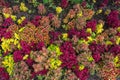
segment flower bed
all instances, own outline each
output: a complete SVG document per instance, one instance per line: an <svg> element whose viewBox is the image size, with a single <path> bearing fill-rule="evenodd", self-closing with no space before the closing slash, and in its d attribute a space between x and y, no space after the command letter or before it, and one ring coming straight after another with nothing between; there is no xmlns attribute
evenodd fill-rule
<svg viewBox="0 0 120 80"><path fill-rule="evenodd" d="M0 80L117 80L120 76L120 1L118 0L61 0L0 0Z"/></svg>

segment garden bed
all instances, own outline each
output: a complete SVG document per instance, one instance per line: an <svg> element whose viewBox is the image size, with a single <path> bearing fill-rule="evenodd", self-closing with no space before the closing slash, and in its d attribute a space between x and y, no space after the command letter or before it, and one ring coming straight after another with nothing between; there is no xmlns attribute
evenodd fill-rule
<svg viewBox="0 0 120 80"><path fill-rule="evenodd" d="M120 76L120 0L0 0L0 80L119 80Z"/></svg>

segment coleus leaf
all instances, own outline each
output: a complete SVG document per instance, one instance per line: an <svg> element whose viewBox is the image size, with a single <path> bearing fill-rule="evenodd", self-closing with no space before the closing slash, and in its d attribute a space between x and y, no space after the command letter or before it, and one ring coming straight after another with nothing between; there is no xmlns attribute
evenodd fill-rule
<svg viewBox="0 0 120 80"><path fill-rule="evenodd" d="M37 76L38 80L43 80L44 78L44 76Z"/></svg>
<svg viewBox="0 0 120 80"><path fill-rule="evenodd" d="M82 0L68 0L71 1L71 2L76 4L77 3L82 3L84 1Z"/></svg>
<svg viewBox="0 0 120 80"><path fill-rule="evenodd" d="M44 5L45 4L54 2L52 1L54 0L43 0Z"/></svg>

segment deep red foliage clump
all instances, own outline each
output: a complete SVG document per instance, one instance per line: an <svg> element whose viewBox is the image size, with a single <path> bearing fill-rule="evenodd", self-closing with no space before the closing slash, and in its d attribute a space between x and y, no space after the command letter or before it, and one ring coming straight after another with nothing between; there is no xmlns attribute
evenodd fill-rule
<svg viewBox="0 0 120 80"><path fill-rule="evenodd" d="M92 28L90 29L94 32L96 29L97 21L95 20L90 20L92 21L88 21L86 25L87 28Z"/></svg>
<svg viewBox="0 0 120 80"><path fill-rule="evenodd" d="M42 50L42 46L43 48L45 46L44 42L39 42L39 44L38 42L36 46L37 50Z"/></svg>
<svg viewBox="0 0 120 80"><path fill-rule="evenodd" d="M82 80L87 80L89 76L89 72L87 68L84 68L84 69L80 71L79 68L76 68L74 71L74 72L79 79Z"/></svg>
<svg viewBox="0 0 120 80"><path fill-rule="evenodd" d="M7 39L12 37L11 32L9 30L7 33L6 31L3 35L3 37Z"/></svg>
<svg viewBox="0 0 120 80"><path fill-rule="evenodd" d="M31 80L36 76L40 74L40 75L44 75L47 74L48 70L47 69L43 69L45 70L42 70L38 72L34 72L32 73Z"/></svg>
<svg viewBox="0 0 120 80"><path fill-rule="evenodd" d="M99 62L101 58L101 56L99 52L94 52L92 55L92 56L95 61L95 62Z"/></svg>
<svg viewBox="0 0 120 80"><path fill-rule="evenodd" d="M31 58L29 58L24 62L26 62L28 66L32 66L34 62Z"/></svg>
<svg viewBox="0 0 120 80"><path fill-rule="evenodd" d="M14 62L18 62L22 60L23 60L23 52L19 50L18 50L14 52L13 55Z"/></svg>
<svg viewBox="0 0 120 80"><path fill-rule="evenodd" d="M74 29L69 30L68 34L69 38L71 38L75 35L79 38L87 39L87 38L90 34L85 31L85 29L79 30L77 30L73 28Z"/></svg>
<svg viewBox="0 0 120 80"><path fill-rule="evenodd" d="M97 44L95 43L97 42L94 42L89 45L89 49L93 52L97 52L102 53L105 51L105 45Z"/></svg>
<svg viewBox="0 0 120 80"><path fill-rule="evenodd" d="M14 23L12 19L11 18L7 18L7 20L6 18L2 25L3 27L7 27L13 24Z"/></svg>
<svg viewBox="0 0 120 80"><path fill-rule="evenodd" d="M68 0L61 0L61 3L60 4L62 8L66 8L68 5Z"/></svg>
<svg viewBox="0 0 120 80"><path fill-rule="evenodd" d="M119 12L115 10L113 12L112 10L108 16L107 15L107 19L106 23L107 23L109 27L115 28L120 26L120 25Z"/></svg>
<svg viewBox="0 0 120 80"><path fill-rule="evenodd" d="M31 22L36 26L39 26L39 22L41 21L39 21L41 18L41 16L35 16Z"/></svg>
<svg viewBox="0 0 120 80"><path fill-rule="evenodd" d="M60 48L63 53L60 57L61 62L62 60L62 65L60 66L70 69L72 69L74 65L75 66L78 62L77 63L77 58L74 50L71 43L70 42L67 42L63 43L63 44Z"/></svg>
<svg viewBox="0 0 120 80"><path fill-rule="evenodd" d="M20 41L20 44L22 48L22 50L24 53L25 54L29 54L31 50L31 46L26 42L24 41Z"/></svg>
<svg viewBox="0 0 120 80"><path fill-rule="evenodd" d="M0 67L0 80L9 80L9 75L5 70L4 68Z"/></svg>
<svg viewBox="0 0 120 80"><path fill-rule="evenodd" d="M120 54L120 45L113 45L110 50L110 52L114 54L115 55Z"/></svg>
<svg viewBox="0 0 120 80"><path fill-rule="evenodd" d="M60 37L61 33L56 31L55 33L55 31L51 31L50 34L51 38L50 42L51 41L52 44L55 40L59 40L59 35Z"/></svg>
<svg viewBox="0 0 120 80"><path fill-rule="evenodd" d="M102 8L106 7L109 1L110 0L102 0L104 1L100 4L100 8Z"/></svg>
<svg viewBox="0 0 120 80"><path fill-rule="evenodd" d="M78 63L76 57L76 55L75 54L71 54L66 52L67 53L63 53L60 57L61 62L62 60L62 65L60 65L64 68L68 68L69 69L73 68L73 66L74 66Z"/></svg>
<svg viewBox="0 0 120 80"><path fill-rule="evenodd" d="M4 35L4 33L6 33L7 28L1 28L0 26L0 41L1 43L1 39Z"/></svg>

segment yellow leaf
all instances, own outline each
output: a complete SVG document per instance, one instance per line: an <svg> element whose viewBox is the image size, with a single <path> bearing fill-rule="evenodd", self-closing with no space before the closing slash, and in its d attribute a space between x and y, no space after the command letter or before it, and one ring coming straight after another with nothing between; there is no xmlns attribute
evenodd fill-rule
<svg viewBox="0 0 120 80"><path fill-rule="evenodd" d="M23 27L19 29L19 32L21 32L26 28L24 27Z"/></svg>
<svg viewBox="0 0 120 80"><path fill-rule="evenodd" d="M16 38L14 41L14 45L17 45L19 42Z"/></svg>
<svg viewBox="0 0 120 80"><path fill-rule="evenodd" d="M100 9L95 13L98 14L102 13L102 9Z"/></svg>
<svg viewBox="0 0 120 80"><path fill-rule="evenodd" d="M15 39L18 39L19 41L20 38L18 34L16 33L14 33Z"/></svg>
<svg viewBox="0 0 120 80"><path fill-rule="evenodd" d="M60 7L56 7L56 11L59 15L62 11L62 8Z"/></svg>
<svg viewBox="0 0 120 80"><path fill-rule="evenodd" d="M120 33L120 25L117 29L117 31L119 31Z"/></svg>
<svg viewBox="0 0 120 80"><path fill-rule="evenodd" d="M17 18L15 15L11 15L12 20L15 21L16 21L16 17Z"/></svg>
<svg viewBox="0 0 120 80"><path fill-rule="evenodd" d="M23 60L26 60L27 59L29 55L25 55L23 58Z"/></svg>
<svg viewBox="0 0 120 80"><path fill-rule="evenodd" d="M101 33L103 30L103 24L99 24L97 25L96 34L97 34Z"/></svg>
<svg viewBox="0 0 120 80"><path fill-rule="evenodd" d="M92 56L91 56L87 58L88 60L88 61L92 62L94 60Z"/></svg>
<svg viewBox="0 0 120 80"><path fill-rule="evenodd" d="M68 35L67 33L63 33L62 35L62 39L65 40L67 39Z"/></svg>
<svg viewBox="0 0 120 80"><path fill-rule="evenodd" d="M92 32L91 28L87 28L86 32L91 33L92 33Z"/></svg>
<svg viewBox="0 0 120 80"><path fill-rule="evenodd" d="M10 14L4 13L3 14L5 18L9 18L10 16Z"/></svg>
<svg viewBox="0 0 120 80"><path fill-rule="evenodd" d="M85 67L85 66L81 64L79 67L79 70L83 70Z"/></svg>
<svg viewBox="0 0 120 80"><path fill-rule="evenodd" d="M24 16L22 16L21 18L22 22L26 17Z"/></svg>
<svg viewBox="0 0 120 80"><path fill-rule="evenodd" d="M21 24L22 22L21 18L20 20L19 18L17 21L18 24Z"/></svg>
<svg viewBox="0 0 120 80"><path fill-rule="evenodd" d="M23 2L20 4L20 10L26 12L28 9Z"/></svg>
<svg viewBox="0 0 120 80"><path fill-rule="evenodd" d="M114 59L114 63L117 63L119 61L119 57L117 55Z"/></svg>
<svg viewBox="0 0 120 80"><path fill-rule="evenodd" d="M83 16L82 11L80 11L77 15L77 17L79 17Z"/></svg>
<svg viewBox="0 0 120 80"><path fill-rule="evenodd" d="M116 44L118 44L119 46L120 42L120 38L119 36L116 40Z"/></svg>
<svg viewBox="0 0 120 80"><path fill-rule="evenodd" d="M17 46L18 49L21 49L21 45L19 43Z"/></svg>
<svg viewBox="0 0 120 80"><path fill-rule="evenodd" d="M108 45L112 45L113 43L110 41L109 41L104 42Z"/></svg>

